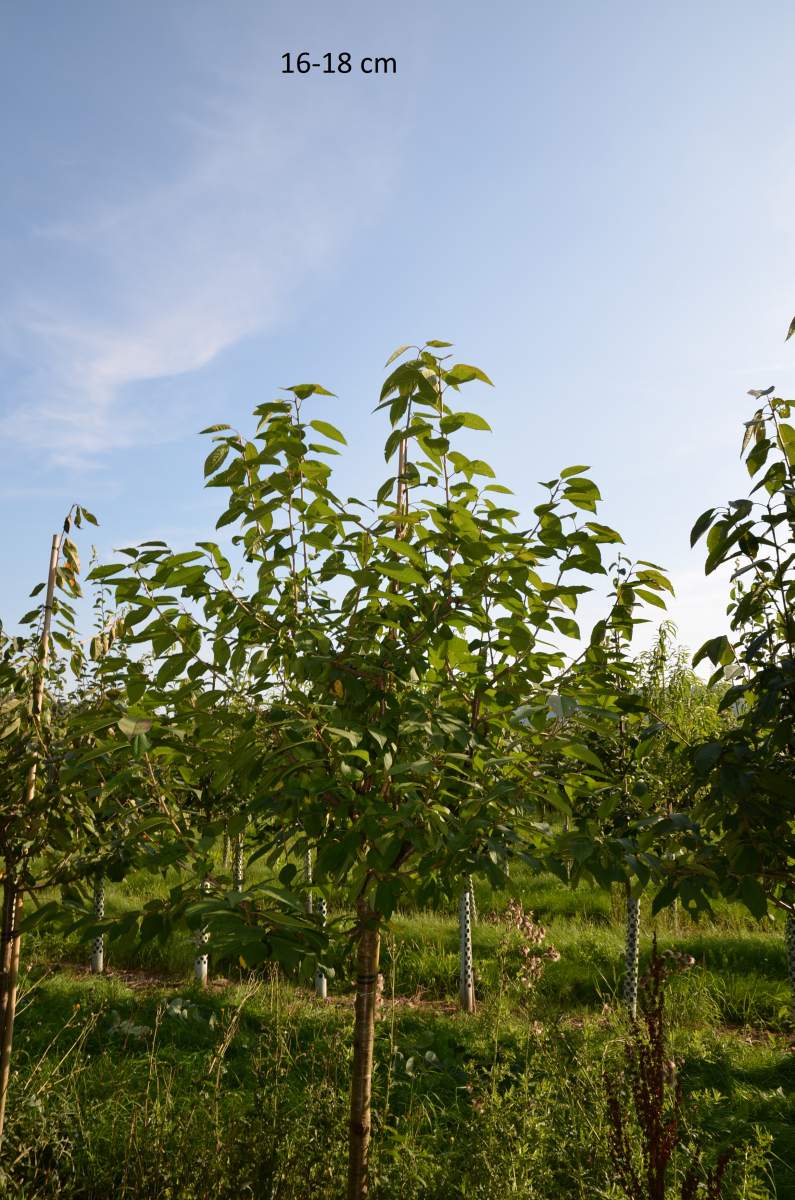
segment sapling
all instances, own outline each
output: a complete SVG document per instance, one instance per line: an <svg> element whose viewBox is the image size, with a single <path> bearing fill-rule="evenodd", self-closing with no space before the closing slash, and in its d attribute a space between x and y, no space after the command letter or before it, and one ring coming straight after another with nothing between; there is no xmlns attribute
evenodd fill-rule
<svg viewBox="0 0 795 1200"><path fill-rule="evenodd" d="M24 782L9 778L10 796L0 819L0 843L4 860L0 997L0 1142L4 1129L18 991L22 923L26 875L37 854L47 847L53 802L41 785L39 766L47 766L49 713L45 712L45 688L51 661L51 634L54 614L60 614L56 638L63 648L72 651L72 668L79 672L83 657L74 637L74 612L65 600L56 600L56 589L75 598L81 594L77 578L81 567L76 546L69 536L73 520L79 528L84 518L96 525L94 516L76 505L70 508L61 532L52 536L46 583L34 588L33 596L45 588L44 605L23 617L23 624L42 620L38 638L5 640L2 668L4 738L6 753L11 746L11 761L24 767Z"/></svg>
<svg viewBox="0 0 795 1200"><path fill-rule="evenodd" d="M718 894L743 903L758 920L773 906L784 912L789 940L788 957L792 965L792 922L795 917L795 783L792 767L795 744L795 429L791 422L793 401L777 396L773 386L749 391L758 406L745 426L741 452L753 482L749 495L703 512L691 531L691 546L706 534L705 575L729 565L733 569L727 614L731 633L710 638L694 656L693 666L708 659L715 669L711 682L722 686L721 710L735 719L692 747L694 784L686 851L675 864L661 864L667 877L658 899L662 905L677 893L688 908L709 908L710 897ZM795 1012L795 971L790 974Z"/></svg>
<svg viewBox="0 0 795 1200"><path fill-rule="evenodd" d="M210 427L216 443L204 464L209 486L228 489L228 503L217 524L234 526L231 542L246 564L238 587L230 584L233 566L214 542L177 556L158 543L136 550L120 588L146 602L134 639L165 656L162 666L193 726L173 753L187 755L194 744L217 790L243 785L258 844L254 853L279 873L284 889L264 883L260 905L219 904L216 936L230 946L238 921L241 956L278 956L300 968L323 952L322 928L287 890L296 872L290 856L311 849L316 891L336 894L355 911L356 998L349 1137L348 1200L366 1195L380 935L405 897L424 905L458 892L468 870L483 871L495 887L505 883L504 862L512 851L538 859L550 833L536 819L536 806L551 786L542 734L519 737L511 719L524 698L563 666L566 656L548 642L556 630L580 637L572 615L585 588L564 572L602 573L601 548L619 536L592 520L600 494L581 466L568 468L549 484L528 530L487 463L457 451L450 440L457 430L489 428L480 416L451 407L461 388L472 381L489 382L481 370L436 353L445 344L432 341L393 367L380 396L392 424L384 454L398 469L380 488L374 505L334 495L328 458L345 439L328 421L303 417L304 404L327 403L330 393L313 383L289 387L286 396L258 405L252 440L223 424ZM234 690L245 675L247 700L235 712L216 698Z"/></svg>

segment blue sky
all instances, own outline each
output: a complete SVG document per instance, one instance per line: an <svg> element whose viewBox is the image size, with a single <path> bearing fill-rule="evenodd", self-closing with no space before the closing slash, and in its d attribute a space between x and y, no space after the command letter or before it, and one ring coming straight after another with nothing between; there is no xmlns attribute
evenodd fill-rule
<svg viewBox="0 0 795 1200"><path fill-rule="evenodd" d="M386 357L396 344L436 337L454 341L461 359L483 366L497 385L473 398L495 431L479 450L526 508L537 501L536 483L570 463L589 463L605 498L601 517L621 530L632 553L667 566L680 592L672 613L692 647L723 628L725 582L703 579L700 554L688 551L689 526L704 508L741 494L748 484L737 454L751 386L795 393L795 348L782 340L794 310L792 56L795 12L788 3L504 3L252 2L98 2L50 6L34 0L0 9L0 131L4 185L0 193L0 491L5 513L0 616L11 625L46 565L49 537L74 499L98 513L98 550L158 536L181 547L210 533L220 496L202 490L203 426L219 419L243 426L252 407L289 383L317 380L340 395L323 413L349 434L340 490L369 495L384 475L382 424L372 414ZM396 76L283 75L281 55L287 50L395 56Z"/></svg>

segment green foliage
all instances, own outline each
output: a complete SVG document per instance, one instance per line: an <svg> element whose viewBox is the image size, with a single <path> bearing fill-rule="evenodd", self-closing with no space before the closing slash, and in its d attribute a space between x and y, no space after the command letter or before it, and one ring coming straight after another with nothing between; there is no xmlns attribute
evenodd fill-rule
<svg viewBox="0 0 795 1200"><path fill-rule="evenodd" d="M732 635L713 638L695 656L694 663L708 658L716 668L713 681L724 681L721 709L735 717L697 745L692 759L697 784L701 788L692 811L700 830L689 839L687 861L672 884L687 903L704 906L715 893L741 899L755 916L763 916L769 902L795 912L795 782L793 778L795 672L793 607L795 596L793 533L795 529L795 430L788 422L791 406L770 388L749 393L762 403L746 424L742 448L750 476L756 480L748 498L732 501L724 508L707 510L693 528L693 542L707 534L707 573L728 562L734 566L729 614Z"/></svg>
<svg viewBox="0 0 795 1200"><path fill-rule="evenodd" d="M507 503L489 465L454 448L456 430L488 428L482 418L451 406L457 392L472 381L490 382L479 368L451 362L430 342L407 358L396 352L377 407L390 418L384 457L398 464L371 505L335 495L327 453L343 435L325 420L305 419L304 408L331 394L314 384L286 388L287 396L257 406L251 439L221 423L206 430L216 444L205 464L208 485L227 494L217 526L231 526L231 557L209 540L179 555L160 542L126 550L127 563L101 572L128 611L124 621L132 656L150 661L145 690L129 679L124 728L154 771L173 810L171 825L148 831L162 857L176 844L194 864L195 883L208 876L213 896L182 910L190 919L204 921L231 951L236 935L246 963L322 953L328 929L299 916L291 897L302 890L294 871L283 876L284 891L269 910L254 891L241 903L224 898L225 879L209 876L201 858L233 811L252 823L251 846L271 867L313 851L315 888L343 895L350 906L362 897L385 920L408 895L427 903L454 890L462 874L481 871L498 883L509 852L538 863L549 834L537 811L559 787L551 775L557 751L594 763L595 753L549 721L517 724L516 713L535 695L542 710L568 660L554 639L580 636L573 616L589 575L603 575L602 547L621 540L615 532L591 519L600 494L579 465L546 483L529 528ZM635 604L669 586L657 569L645 563L619 587L613 618L631 627ZM192 806L204 811L203 821L185 821Z"/></svg>

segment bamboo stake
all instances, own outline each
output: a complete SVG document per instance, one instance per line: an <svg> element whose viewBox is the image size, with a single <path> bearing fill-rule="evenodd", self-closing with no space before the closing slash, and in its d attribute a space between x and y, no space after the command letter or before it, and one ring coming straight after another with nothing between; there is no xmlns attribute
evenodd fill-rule
<svg viewBox="0 0 795 1200"><path fill-rule="evenodd" d="M23 907L23 893L18 881L9 875L12 892L9 905L13 915L13 926L8 965L8 984L3 1012L2 1046L0 1050L0 1143L3 1136L9 1079L17 996L21 940L19 929ZM32 715L34 724L38 724L42 716L46 670L49 658L50 636L57 571L64 532L53 535L50 554L39 657L39 671L34 682L32 702ZM35 754L28 770L24 793L24 807L29 810L34 804L38 759Z"/></svg>
<svg viewBox="0 0 795 1200"><path fill-rule="evenodd" d="M361 1200L368 1195L368 1162L371 1125L371 1102L377 981L379 964L380 934L378 914L372 911L363 899L356 904L360 927L358 942L354 1032L354 1048L351 1090L347 1200Z"/></svg>

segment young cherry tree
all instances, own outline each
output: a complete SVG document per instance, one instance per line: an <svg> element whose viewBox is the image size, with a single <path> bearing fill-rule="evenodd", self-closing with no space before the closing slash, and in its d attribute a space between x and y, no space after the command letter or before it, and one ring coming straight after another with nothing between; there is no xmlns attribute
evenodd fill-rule
<svg viewBox="0 0 795 1200"><path fill-rule="evenodd" d="M78 549L70 536L73 524L80 528L84 519L96 525L94 516L75 504L68 512L61 532L52 537L46 581L33 589L32 597L44 592L44 602L23 617L21 624L32 627L28 636L9 637L0 632L0 790L0 855L2 859L3 900L0 969L0 1141L3 1134L9 1082L19 976L24 897L55 879L73 853L70 835L77 817L71 805L61 803L52 786L59 722L63 707L63 678L67 661L76 675L82 668L82 653L75 631L75 612L70 600L80 596Z"/></svg>
<svg viewBox="0 0 795 1200"><path fill-rule="evenodd" d="M706 533L707 547L706 574L729 562L735 566L729 607L730 635L711 638L694 657L694 665L708 657L715 668L714 682L729 681L721 702L723 712L734 712L736 720L697 745L693 759L698 792L691 810L697 827L688 835L686 860L669 869L664 894L678 894L687 905L705 906L715 893L743 901L755 917L763 917L771 904L785 915L791 981L795 1006L795 781L791 767L795 748L795 428L790 422L792 402L778 398L772 388L750 392L759 405L746 425L742 448L749 474L756 481L748 496L702 513L692 530L693 545Z"/></svg>
<svg viewBox="0 0 795 1200"><path fill-rule="evenodd" d="M548 865L575 888L584 878L603 886L620 885L625 892L626 930L623 999L633 1020L637 1012L641 893L651 877L648 853L652 842L646 825L655 824L656 794L648 789L645 761L658 736L658 724L650 710L639 663L630 654L631 641L647 605L664 608L663 593L673 589L660 568L649 562L634 563L622 554L612 566L612 605L607 618L596 623L587 649L558 682L554 708L538 712L542 727L551 727L550 751L558 748L557 784L547 794L547 802L565 814L568 823L555 842Z"/></svg>
<svg viewBox="0 0 795 1200"><path fill-rule="evenodd" d="M229 499L217 526L233 526L232 546L243 559L235 585L229 558L210 540L178 556L159 544L128 551L130 571L120 580L125 596L141 608L135 639L161 656L173 690L152 706L154 740L181 726L184 766L199 759L219 790L235 781L246 798L252 842L281 875L281 884L299 888L304 853L313 857L313 886L321 895L332 889L354 909L355 1005L348 1195L353 1200L367 1193L376 992L381 935L397 905L411 897L423 902L455 893L469 872L485 871L495 883L503 879L500 863L518 846L527 855L547 837L533 802L550 784L534 737L518 737L513 714L566 660L549 635L572 630L578 597L588 586L567 582L566 571L602 572L601 547L618 536L591 520L599 494L580 466L551 482L528 530L487 464L453 446L457 431L489 429L482 417L453 405L465 384L490 382L479 369L444 357L445 342L397 351L378 406L390 416L385 458L397 465L372 503L341 499L332 491L329 458L345 438L328 420L306 414L329 402L330 393L316 384L298 385L255 410L258 424L251 440L225 425L210 427L216 443L204 467L210 486L226 489ZM252 907L234 902L213 899L197 903L193 911L231 946L236 936L247 962L292 945L298 959L322 952L322 916L282 912L282 925L263 942ZM265 883L263 893L286 903L285 893ZM244 680L236 709L224 698Z"/></svg>

